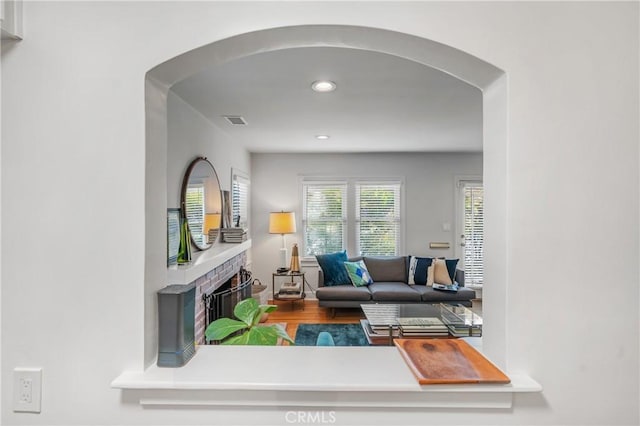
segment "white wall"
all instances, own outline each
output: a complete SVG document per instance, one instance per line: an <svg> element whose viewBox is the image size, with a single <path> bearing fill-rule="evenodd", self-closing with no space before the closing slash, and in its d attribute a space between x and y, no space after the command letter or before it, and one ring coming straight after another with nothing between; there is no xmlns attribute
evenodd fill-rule
<svg viewBox="0 0 640 426"><path fill-rule="evenodd" d="M2 156L1 152L2 144L2 102L0 102L0 242L2 239L2 167ZM0 248L0 315L2 310L2 261L1 263L2 256L1 245ZM2 80L2 56L3 46L0 42L0 83ZM3 391L0 386L0 413L2 413L3 405ZM2 343L0 339L0 366L2 366ZM0 101L2 98L2 84L0 84ZM2 314L0 316L0 330L2 330Z"/></svg>
<svg viewBox="0 0 640 426"><path fill-rule="evenodd" d="M282 244L281 236L268 234L268 212L283 210L295 210L298 223L298 233L286 236L289 253L293 243L298 243L302 249L303 237L301 223L302 213L300 180L302 176L319 177L401 178L404 182L404 196L403 205L406 231L403 254L453 256L455 235L455 177L462 175L482 175L482 154L410 153L365 154L251 154L252 188L253 257L252 272L264 283L270 283L272 273L278 265L278 251ZM429 242L450 242L451 250L429 250ZM314 287L317 281L314 268L310 269L308 279ZM451 225L451 231L443 231L442 226L446 222Z"/></svg>
<svg viewBox="0 0 640 426"><path fill-rule="evenodd" d="M21 38L23 30L22 25L22 8L23 4L22 0L0 0L0 37L3 39L14 39L16 40Z"/></svg>
<svg viewBox="0 0 640 426"><path fill-rule="evenodd" d="M249 173L250 165L249 153L243 148L235 145L228 135L170 90L168 98L168 124L167 193L168 207L179 207L182 181L187 168L191 161L199 156L207 157L214 167L223 190L231 191L231 168L238 169Z"/></svg>
<svg viewBox="0 0 640 426"><path fill-rule="evenodd" d="M122 370L142 366L144 350L144 231L145 165L154 159L145 158L144 75L152 67L183 52L232 35L270 27L315 23L362 25L410 33L454 46L504 69L508 77L508 151L504 151L506 175L499 170L485 170L485 179L506 179L507 295L507 361L510 369L524 369L545 387L542 396L517 396L514 410L458 411L349 410L337 412L338 424L638 424L638 223L638 5L634 3L360 3L258 3L84 3L25 2L26 41L2 54L2 424L283 424L285 409L144 409L108 385ZM43 412L39 415L11 413L11 370L17 366L43 366ZM602 270L615 271L616 279L603 281Z"/></svg>

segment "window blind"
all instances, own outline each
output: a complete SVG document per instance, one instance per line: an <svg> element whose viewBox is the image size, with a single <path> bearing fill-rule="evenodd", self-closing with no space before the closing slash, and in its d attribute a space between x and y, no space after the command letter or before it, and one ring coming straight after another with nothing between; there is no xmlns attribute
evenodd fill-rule
<svg viewBox="0 0 640 426"><path fill-rule="evenodd" d="M248 204L249 200L250 180L246 177L235 173L233 174L232 191L232 213L234 226L238 223L240 227L244 228L248 227L249 208Z"/></svg>
<svg viewBox="0 0 640 426"><path fill-rule="evenodd" d="M484 224L483 209L483 187L481 183L463 183L464 197L464 256L465 284L478 285L482 285L483 281L483 228Z"/></svg>
<svg viewBox="0 0 640 426"><path fill-rule="evenodd" d="M358 252L362 255L398 255L400 242L400 183L386 183L382 184L366 183L356 183L356 212Z"/></svg>
<svg viewBox="0 0 640 426"><path fill-rule="evenodd" d="M345 241L346 223L346 183L303 183L303 216L304 240L304 256L311 256L339 251L343 250Z"/></svg>

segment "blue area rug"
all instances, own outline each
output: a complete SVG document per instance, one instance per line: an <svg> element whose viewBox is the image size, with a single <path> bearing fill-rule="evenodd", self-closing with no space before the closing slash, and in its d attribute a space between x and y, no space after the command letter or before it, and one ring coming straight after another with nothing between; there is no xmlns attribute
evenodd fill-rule
<svg viewBox="0 0 640 426"><path fill-rule="evenodd" d="M320 332L325 331L331 334L334 340L335 346L369 346L368 342L360 324L300 324L297 329L295 339L295 345L302 346L315 346L317 338Z"/></svg>

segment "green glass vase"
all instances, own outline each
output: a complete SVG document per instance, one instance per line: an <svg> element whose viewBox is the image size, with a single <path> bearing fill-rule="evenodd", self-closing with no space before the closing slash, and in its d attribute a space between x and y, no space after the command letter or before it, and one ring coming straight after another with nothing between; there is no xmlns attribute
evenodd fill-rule
<svg viewBox="0 0 640 426"><path fill-rule="evenodd" d="M180 231L180 242L177 259L177 264L185 264L191 262L191 240L190 233L187 221L185 218L181 218Z"/></svg>

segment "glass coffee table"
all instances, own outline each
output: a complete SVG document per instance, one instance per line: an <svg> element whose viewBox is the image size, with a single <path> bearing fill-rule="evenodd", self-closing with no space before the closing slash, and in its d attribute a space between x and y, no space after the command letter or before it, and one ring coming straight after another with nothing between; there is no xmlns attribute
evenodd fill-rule
<svg viewBox="0 0 640 426"><path fill-rule="evenodd" d="M425 304L410 303L406 304L360 304L366 318L360 321L368 341L372 345L393 345L393 338L458 337L465 337L469 336L478 337L482 336L482 318L468 308L458 304Z"/></svg>

